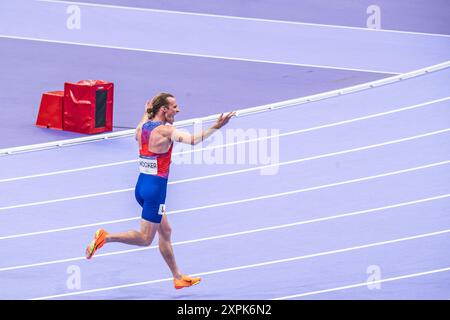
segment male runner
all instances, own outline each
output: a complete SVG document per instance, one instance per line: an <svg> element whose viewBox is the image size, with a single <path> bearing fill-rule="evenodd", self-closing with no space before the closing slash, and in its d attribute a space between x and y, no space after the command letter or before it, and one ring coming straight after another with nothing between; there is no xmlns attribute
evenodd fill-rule
<svg viewBox="0 0 450 320"><path fill-rule="evenodd" d="M110 234L103 229L98 229L86 250L86 257L90 260L98 248L109 242L118 242L141 246L150 246L157 231L159 235L159 249L165 261L173 274L174 288L179 289L200 283L201 278L193 278L181 273L176 263L171 242L171 229L165 211L166 190L172 151L174 141L193 145L197 144L210 136L217 130L227 124L236 112L230 112L225 116L221 115L212 127L195 135L179 131L172 125L176 114L180 111L174 96L168 93L160 93L146 104L146 111L136 129L136 140L138 141L140 157L139 161L140 173L135 190L136 199L143 209L140 230L114 234Z"/></svg>

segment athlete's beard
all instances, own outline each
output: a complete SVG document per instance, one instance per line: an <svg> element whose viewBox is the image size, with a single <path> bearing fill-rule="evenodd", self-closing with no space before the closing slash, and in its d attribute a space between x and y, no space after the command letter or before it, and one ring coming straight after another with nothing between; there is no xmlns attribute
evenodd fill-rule
<svg viewBox="0 0 450 320"><path fill-rule="evenodd" d="M170 123L168 124L173 124L174 120L174 116L168 117L166 115L166 122Z"/></svg>

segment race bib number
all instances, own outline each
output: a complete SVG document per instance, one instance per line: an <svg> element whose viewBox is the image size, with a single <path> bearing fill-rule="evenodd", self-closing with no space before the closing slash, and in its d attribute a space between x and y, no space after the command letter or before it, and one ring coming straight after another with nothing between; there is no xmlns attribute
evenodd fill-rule
<svg viewBox="0 0 450 320"><path fill-rule="evenodd" d="M146 174L156 175L158 172L158 170L157 159L145 158L140 158L139 160L139 164L140 172Z"/></svg>
<svg viewBox="0 0 450 320"><path fill-rule="evenodd" d="M163 215L165 212L165 204L160 204L160 206L158 212L159 215Z"/></svg>

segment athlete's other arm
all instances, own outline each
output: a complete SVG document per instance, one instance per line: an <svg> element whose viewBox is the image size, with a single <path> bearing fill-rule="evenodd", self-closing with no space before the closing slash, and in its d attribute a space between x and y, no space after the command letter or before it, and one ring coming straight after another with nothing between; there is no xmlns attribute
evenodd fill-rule
<svg viewBox="0 0 450 320"><path fill-rule="evenodd" d="M172 141L179 142L187 144L195 145L201 142L206 139L218 130L228 123L228 121L237 113L231 112L224 116L223 112L217 120L215 124L208 129L194 135L188 134L190 133L180 131L173 127L169 127L169 129L167 133Z"/></svg>

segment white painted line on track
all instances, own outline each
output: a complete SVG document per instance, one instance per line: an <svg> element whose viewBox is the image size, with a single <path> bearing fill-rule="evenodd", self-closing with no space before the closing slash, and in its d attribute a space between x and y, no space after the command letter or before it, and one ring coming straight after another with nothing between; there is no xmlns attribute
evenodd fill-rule
<svg viewBox="0 0 450 320"><path fill-rule="evenodd" d="M39 235L52 233L59 232L81 229L97 226L109 224L113 224L126 222L141 219L141 217L134 217L130 218L126 218L106 221L87 224L73 226L40 231L12 235L6 236L0 236L0 240L19 238Z"/></svg>
<svg viewBox="0 0 450 320"><path fill-rule="evenodd" d="M44 177L56 175L63 174L78 172L89 170L97 169L114 166L128 164L132 163L136 163L139 161L136 159L132 159L134 160L129 160L114 162L103 164L85 167L83 167L72 169L62 170L44 173L17 177L12 178L0 179L0 183L16 181L28 179Z"/></svg>
<svg viewBox="0 0 450 320"><path fill-rule="evenodd" d="M41 2L54 3L60 4L63 3L73 5L96 7L124 10L148 12L156 12L177 15L187 15L194 16L218 18L234 20L239 20L271 23L295 25L299 25L330 28L355 30L373 32L377 32L384 33L382 32L414 35L419 35L443 37L450 37L450 35L444 34L429 33L408 31L385 29L372 29L360 27L314 23L310 23L293 21L248 17L215 14L194 12L187 12L172 10L157 9L137 7L113 5L108 4L88 3L72 1L46 0L37 0Z"/></svg>
<svg viewBox="0 0 450 320"><path fill-rule="evenodd" d="M294 99L287 100L251 108L240 109L236 111L239 117L252 115L256 113L267 112L301 105L322 100L329 99L353 93L362 92L366 90L384 86L435 72L444 70L450 67L450 60L445 62L424 68L399 75L348 87ZM28 145L24 145L17 147L0 149L0 156L4 156L27 152L48 150L53 148L80 145L80 144L104 141L108 139L135 137L135 129L127 130L103 134L98 134L92 137L77 138L73 139L60 140L51 142ZM174 125L178 127L184 127L194 125L200 121L205 123L215 121L220 114L215 114L204 117L184 120L175 122Z"/></svg>
<svg viewBox="0 0 450 320"><path fill-rule="evenodd" d="M308 296L325 293L332 292L340 291L349 289L361 287L365 287L369 285L379 284L380 283L389 282L418 277L432 274L450 271L450 267L445 267L447 268L443 268L405 275L367 282L360 283L344 286L333 288L327 289L308 292L297 294L281 297L275 298L271 300L284 300L303 297Z"/></svg>
<svg viewBox="0 0 450 320"><path fill-rule="evenodd" d="M419 108L450 100L449 96L444 98L438 99L414 105L400 108L384 112L369 115L323 125L314 127L291 131L279 134L241 141L209 147L199 148L193 148L190 150L174 153L173 156L197 152L223 148L249 143L294 135L338 126L360 121L392 114ZM135 159L109 163L73 169L63 170L45 173L10 178L0 179L0 183L16 181L26 179L43 177L47 176L77 172L86 170L97 169L112 166L135 163L139 160ZM422 137L422 135L418 135L414 137ZM433 132L440 132L441 130Z"/></svg>
<svg viewBox="0 0 450 320"><path fill-rule="evenodd" d="M448 198L450 194L445 194L437 196L406 202L375 208L357 211L319 218L299 221L291 223L238 232L214 236L191 240L180 241L172 243L173 246L182 245L219 239L232 237L266 231L292 227L302 225L309 224L331 220L354 216L375 212L398 208L406 206ZM76 261L81 261L87 259L83 256L78 257L56 260L37 263L0 268L0 272L16 270L62 263ZM154 246L117 251L100 254L96 254L94 258L106 257L114 255L124 254L155 249L159 246Z"/></svg>
<svg viewBox="0 0 450 320"><path fill-rule="evenodd" d="M185 179L174 181L170 184L175 184L195 181L224 176L243 173L260 170L281 166L286 165L296 164L308 161L321 159L329 157L357 152L385 146L404 142L422 138L444 133L450 131L450 129L444 129L436 131L414 136L385 142L346 150L329 153L303 158L282 162L261 166L237 170L199 177Z"/></svg>
<svg viewBox="0 0 450 320"><path fill-rule="evenodd" d="M274 260L253 264L234 267L221 269L193 274L191 276L195 277L199 276L203 276L241 270L250 269L265 266L308 259L316 257L330 255L344 252L348 252L368 248L380 246L423 238L435 236L449 233L450 229L446 229L430 233L421 234L417 235L379 242L372 243L340 249L293 257L284 259ZM38 297L30 300L42 300L66 297L113 290L118 289L147 285L162 282L172 281L172 278L167 278L163 279L160 279L114 286L107 287L60 294Z"/></svg>
<svg viewBox="0 0 450 320"><path fill-rule="evenodd" d="M419 135L396 140L394 140L382 143L343 151L311 157L294 160L278 164L279 165L283 165L295 163L322 158L335 155L342 154L369 149L401 142L408 141L450 131L450 129L444 129ZM105 221L96 223L86 224L78 226L69 227L37 232L21 234L22 235L16 235L0 237L0 240L5 239L17 237L28 236L47 233L70 230L75 229L83 228L106 224L119 223L128 221L140 219L140 217L135 217L131 218L126 218L115 220ZM247 171L253 170L260 170L259 169L250 168L252 169L243 169ZM173 213L184 212L179 210ZM168 213L172 214L172 212Z"/></svg>
<svg viewBox="0 0 450 320"><path fill-rule="evenodd" d="M88 228L96 226L100 226L109 224L113 224L127 222L141 219L141 217L130 217L132 218L127 218L112 220L105 221L93 223L53 229L33 232L27 233L18 234L6 236L0 236L0 240L3 240L17 238L33 236L52 233L59 232ZM449 196L448 194L445 195L441 195L434 197L422 199L410 202L406 202L398 204L385 207L361 211L356 212L359 213L363 213L380 210L388 209L400 206L413 204L445 198ZM194 212L193 208L186 209L182 209L175 211L166 213L169 215L186 212ZM254 198L248 198L243 200L248 201ZM223 204L224 207L227 204Z"/></svg>
<svg viewBox="0 0 450 320"><path fill-rule="evenodd" d="M353 183L375 179L390 176L421 170L429 168L449 164L450 160L443 161L410 168L403 169L376 175L359 178L328 184L312 187L294 190L286 192L252 198L252 200L237 200L228 202L224 202L220 204L209 205L195 208L196 211L200 208L210 208L224 205L225 204L234 204L257 200L282 196L292 194L316 190ZM120 193L134 191L134 186L133 188L129 188L110 191L76 196L50 200L22 204L4 207L0 207L0 211L4 211L13 209L50 204L68 201L83 199ZM224 173L182 180L170 182L167 184L173 184L189 182L190 181L213 178L219 176L228 175L233 174L229 172L225 174ZM234 173L241 173L243 170L238 170ZM257 170L255 168L245 169L246 170ZM261 169L263 167L258 167L256 168ZM170 211L174 213L178 211Z"/></svg>
<svg viewBox="0 0 450 320"><path fill-rule="evenodd" d="M7 210L20 208L34 206L43 205L61 202L89 198L114 194L132 191L135 189L133 188L127 188L125 189L121 189L110 191L90 194L78 196L69 197L51 200L37 202L29 203L18 205L3 207L0 208L0 210Z"/></svg>

